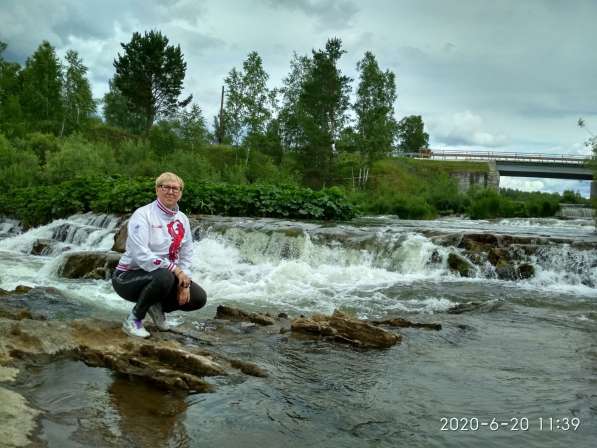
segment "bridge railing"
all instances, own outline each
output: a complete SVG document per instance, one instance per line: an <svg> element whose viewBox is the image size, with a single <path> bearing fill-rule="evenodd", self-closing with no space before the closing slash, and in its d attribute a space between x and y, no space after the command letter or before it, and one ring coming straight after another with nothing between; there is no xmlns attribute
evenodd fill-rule
<svg viewBox="0 0 597 448"><path fill-rule="evenodd" d="M564 154L549 154L531 153L509 152L475 151L441 150L429 149L425 149L420 152L414 153L404 153L399 155L408 157L419 158L445 160L455 160L504 161L527 162L575 165L584 165L595 157L588 156Z"/></svg>

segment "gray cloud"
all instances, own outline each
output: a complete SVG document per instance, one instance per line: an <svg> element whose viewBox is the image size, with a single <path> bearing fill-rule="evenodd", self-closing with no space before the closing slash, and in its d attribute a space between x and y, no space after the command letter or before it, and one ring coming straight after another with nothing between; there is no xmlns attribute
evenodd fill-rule
<svg viewBox="0 0 597 448"><path fill-rule="evenodd" d="M351 26L352 20L359 10L355 4L347 0L266 0L266 3L274 7L286 8L303 12L304 14L317 20L318 27L324 29L343 29Z"/></svg>

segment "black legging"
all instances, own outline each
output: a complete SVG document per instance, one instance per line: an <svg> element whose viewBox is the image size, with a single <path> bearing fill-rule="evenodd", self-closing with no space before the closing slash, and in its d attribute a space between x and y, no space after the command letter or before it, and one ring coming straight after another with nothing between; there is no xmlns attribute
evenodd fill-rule
<svg viewBox="0 0 597 448"><path fill-rule="evenodd" d="M150 272L142 270L120 271L116 270L112 278L112 285L117 294L126 300L137 303L133 309L133 315L138 319L144 319L149 308L154 304L160 302L165 313L177 310L190 311L200 309L206 304L207 296L205 291L193 281L190 287L190 301L183 305L179 305L177 298L178 280L174 274L166 269L161 268Z"/></svg>

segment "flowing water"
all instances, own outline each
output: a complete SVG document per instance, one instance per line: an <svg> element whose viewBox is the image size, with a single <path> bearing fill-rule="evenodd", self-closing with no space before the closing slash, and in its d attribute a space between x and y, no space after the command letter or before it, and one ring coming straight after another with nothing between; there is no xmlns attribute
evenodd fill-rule
<svg viewBox="0 0 597 448"><path fill-rule="evenodd" d="M193 276L206 290L210 300L206 309L177 317L196 322L213 316L217 305L226 304L253 311L286 312L293 315L342 310L363 318L404 317L411 320L442 323L441 332L402 328L403 343L386 350L358 350L321 341L303 340L282 335L266 338L247 337L228 350L267 369L270 377L219 380L217 392L181 398L73 361L60 361L30 369L14 386L44 413L37 442L41 446L101 446L334 447L523 446L528 447L597 446L597 239L591 219L560 220L546 219L401 221L392 216L365 218L337 225L261 219L207 217L196 224ZM107 280L65 280L55 276L66 252L74 250L109 250L119 221L117 217L86 214L75 216L24 232L15 221L0 221L0 288L10 290L20 285L57 287L66 298L84 306L92 315L121 319L131 306L113 293ZM448 270L447 255L462 252L456 246L439 242L448 235L454 240L464 232L548 238L557 243L540 247L528 260L536 268L534 278L514 282L498 280L491 266L477 268L474 278L462 278ZM470 312L459 314L449 313L457 304L476 303ZM49 240L40 255L30 255L38 240Z"/></svg>

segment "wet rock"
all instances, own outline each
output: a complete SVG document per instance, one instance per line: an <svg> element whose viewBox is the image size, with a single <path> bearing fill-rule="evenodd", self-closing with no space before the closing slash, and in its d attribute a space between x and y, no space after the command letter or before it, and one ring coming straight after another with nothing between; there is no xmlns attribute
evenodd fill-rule
<svg viewBox="0 0 597 448"><path fill-rule="evenodd" d="M332 316L315 315L310 318L298 318L291 322L291 331L298 333L321 336L334 339L335 341L346 343L365 348L387 348L392 346L401 341L401 336L373 325L365 321L351 318L336 310Z"/></svg>
<svg viewBox="0 0 597 448"><path fill-rule="evenodd" d="M451 270L459 273L463 277L473 277L475 274L475 269L473 265L467 260L463 257L459 255L454 253L450 253L448 257L448 265Z"/></svg>
<svg viewBox="0 0 597 448"><path fill-rule="evenodd" d="M31 255L46 255L50 253L52 249L52 247L55 243L55 241L48 239L37 239L33 245L31 251Z"/></svg>
<svg viewBox="0 0 597 448"><path fill-rule="evenodd" d="M519 265L517 269L519 279L527 279L531 278L535 276L535 269L533 265L526 263Z"/></svg>
<svg viewBox="0 0 597 448"><path fill-rule="evenodd" d="M267 372L263 369L259 367L254 364L238 360L231 360L230 363L232 367L238 369L242 372L248 375L256 377L266 377L268 376Z"/></svg>
<svg viewBox="0 0 597 448"><path fill-rule="evenodd" d="M510 281L517 280L518 276L516 268L508 261L501 259L495 267L495 271L498 278L502 280L506 280Z"/></svg>
<svg viewBox="0 0 597 448"><path fill-rule="evenodd" d="M372 324L377 325L386 325L395 327L406 328L410 327L415 328L420 328L434 330L438 331L442 329L441 324L437 323L425 323L413 322L405 319L399 318L394 318L378 321L371 321Z"/></svg>
<svg viewBox="0 0 597 448"><path fill-rule="evenodd" d="M483 304L480 302L468 302L466 303L461 303L454 306L448 309L447 312L449 314L461 314L465 312L468 312L477 310L482 307Z"/></svg>
<svg viewBox="0 0 597 448"><path fill-rule="evenodd" d="M120 258L120 254L112 252L72 252L65 255L64 261L58 272L59 276L67 278L81 278L104 279L109 278L118 263Z"/></svg>
<svg viewBox="0 0 597 448"><path fill-rule="evenodd" d="M489 249L487 258L493 266L497 266L501 261L510 262L510 257L508 251L503 248L493 247Z"/></svg>
<svg viewBox="0 0 597 448"><path fill-rule="evenodd" d="M15 288L14 292L17 294L22 294L27 293L33 289L32 287L24 285L19 285Z"/></svg>
<svg viewBox="0 0 597 448"><path fill-rule="evenodd" d="M123 222L118 230L114 236L114 243L111 250L120 253L124 253L126 249L126 241L128 233L127 228L128 223L128 219Z"/></svg>
<svg viewBox="0 0 597 448"><path fill-rule="evenodd" d="M31 442L28 438L36 426L35 420L40 412L29 407L24 397L13 391L0 387L0 434L1 446L6 447L19 447L30 446Z"/></svg>
<svg viewBox="0 0 597 448"><path fill-rule="evenodd" d="M236 321L240 321L251 322L260 325L265 326L274 324L274 319L271 317L264 314L258 313L249 313L239 309L222 305L218 306L215 318L219 319Z"/></svg>
<svg viewBox="0 0 597 448"><path fill-rule="evenodd" d="M18 285L13 291L9 291L2 289L0 289L0 296L11 296L16 295L25 294L32 290L32 287L27 286L23 285Z"/></svg>
<svg viewBox="0 0 597 448"><path fill-rule="evenodd" d="M83 361L90 366L104 367L125 375L137 378L146 382L163 388L191 393L214 391L214 385L206 381L206 377L228 375L231 371L238 370L248 375L263 377L267 376L267 372L252 363L235 359L194 346L183 345L176 339L176 335L161 333L146 339L132 338L125 335L120 328L120 323L93 319L82 319L70 321L40 321L27 318L19 320L5 312L0 317L0 363L5 364L21 365L41 359L51 362L53 356L65 357Z"/></svg>

